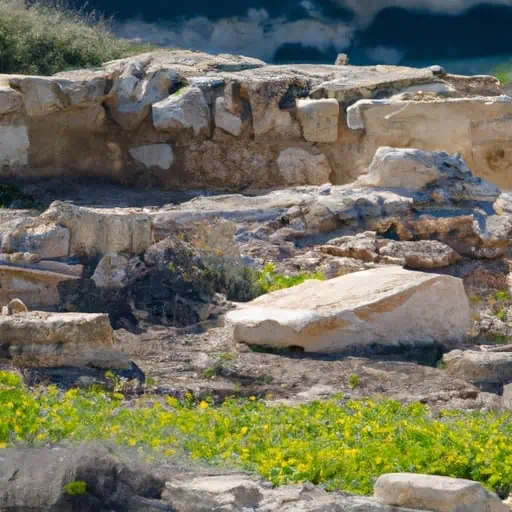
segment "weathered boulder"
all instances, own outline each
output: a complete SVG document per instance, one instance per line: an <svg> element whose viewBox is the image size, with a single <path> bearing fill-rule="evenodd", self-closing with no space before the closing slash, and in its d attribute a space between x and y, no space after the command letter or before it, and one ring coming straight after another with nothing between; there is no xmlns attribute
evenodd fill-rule
<svg viewBox="0 0 512 512"><path fill-rule="evenodd" d="M5 311L6 315L4 315L4 308L2 308L2 316L8 316L13 314L24 313L28 313L28 309L26 305L24 304L22 300L21 300L17 298L12 300L11 300L7 306L5 307Z"/></svg>
<svg viewBox="0 0 512 512"><path fill-rule="evenodd" d="M398 260L403 264L408 267L416 269L427 269L447 267L456 263L461 259L460 255L447 245L443 243L433 240L423 240L425 241L407 242L388 241L384 246L379 249L379 255Z"/></svg>
<svg viewBox="0 0 512 512"><path fill-rule="evenodd" d="M439 512L508 512L508 507L494 494L485 489L480 483L468 480L458 479L432 475L426 475L407 473L384 474L378 479L375 485L374 494L378 501L393 506L409 507Z"/></svg>
<svg viewBox="0 0 512 512"><path fill-rule="evenodd" d="M153 112L153 124L156 129L166 131L173 130L177 131L191 128L196 136L208 130L210 125L210 110L203 91L198 87L186 87L178 91L164 100L153 104L152 108Z"/></svg>
<svg viewBox="0 0 512 512"><path fill-rule="evenodd" d="M229 475L228 479L224 476L199 477L186 482L167 482L165 491L162 498L172 505L173 509L185 512L209 512L213 510L222 510L227 512L247 509L256 510L264 499L257 483L243 475Z"/></svg>
<svg viewBox="0 0 512 512"><path fill-rule="evenodd" d="M326 254L330 254L336 256L358 259L367 262L375 262L378 258L378 250L379 242L376 237L376 234L371 232L367 232L352 236L346 236L330 240L327 245L320 246L320 251Z"/></svg>
<svg viewBox="0 0 512 512"><path fill-rule="evenodd" d="M416 190L420 190L432 182L456 176L457 169L461 163L459 159L445 153L427 152L416 149L400 149L388 147L382 147L377 150L368 170L368 175L362 177L361 181L368 185L387 188L404 188Z"/></svg>
<svg viewBox="0 0 512 512"><path fill-rule="evenodd" d="M337 99L323 99L317 100L306 99L297 101L297 114L302 126L304 138L309 142L328 143L336 142L338 137L339 105Z"/></svg>
<svg viewBox="0 0 512 512"><path fill-rule="evenodd" d="M456 350L443 355L443 361L446 366L446 371L452 376L472 382L482 384L486 383L495 384L512 383L512 352L501 352L479 351L467 350L469 351Z"/></svg>
<svg viewBox="0 0 512 512"><path fill-rule="evenodd" d="M102 255L115 252L133 254L141 253L153 243L151 229L151 218L149 214L138 209L126 208L116 208L108 209L81 207L59 201L55 201L37 220L42 224L46 224L54 222L64 226L69 230L71 236L69 256L92 256L97 254Z"/></svg>
<svg viewBox="0 0 512 512"><path fill-rule="evenodd" d="M173 89L180 80L178 73L174 70L164 68L149 72L145 74L145 61L133 61L125 67L107 103L111 117L126 131L137 129L148 116L154 103L158 102L168 97L169 91Z"/></svg>
<svg viewBox="0 0 512 512"><path fill-rule="evenodd" d="M109 288L113 289L118 288L123 288L128 283L129 277L127 274L129 261L128 257L121 254L113 253L104 255L98 264L92 277L92 279L98 288Z"/></svg>
<svg viewBox="0 0 512 512"><path fill-rule="evenodd" d="M390 266L383 268L356 273L323 282L312 280L293 288L276 292L263 296L240 308L227 314L227 320L234 325L234 341L277 347L302 346L306 351L335 352L354 347L376 344L383 345L449 343L463 340L471 322L469 304L462 281L452 277L408 271L398 267Z"/></svg>
<svg viewBox="0 0 512 512"><path fill-rule="evenodd" d="M437 196L456 201L483 201L494 202L500 194L500 190L494 185L473 176L464 159L457 155L453 156L443 152L432 152L415 149L401 149L386 147L381 147L377 151L366 175L360 178L361 183L365 185L386 188L403 188L418 191L424 189L429 185L435 184L443 190Z"/></svg>

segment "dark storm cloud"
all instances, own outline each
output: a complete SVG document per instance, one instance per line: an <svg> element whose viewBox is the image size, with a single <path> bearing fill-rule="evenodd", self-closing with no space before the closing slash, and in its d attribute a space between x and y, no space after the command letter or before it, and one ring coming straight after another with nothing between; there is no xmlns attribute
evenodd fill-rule
<svg viewBox="0 0 512 512"><path fill-rule="evenodd" d="M147 5L147 11L138 3L125 2L118 12L116 31L121 36L140 39L161 45L181 47L216 52L247 54L267 60L272 60L280 48L296 45L317 49L320 53L341 51L355 46L359 59L394 63L398 63L405 54L404 47L415 47L414 30L408 30L407 24L409 15L411 23L418 23L418 14L428 18L424 25L431 29L431 21L427 16L440 15L452 16L465 14L471 9L484 4L511 8L512 0L395 0L287 0L279 2L272 0L240 0L236 2L216 2L214 11L212 1L190 0L177 14L173 14L175 3L171 0L169 4L159 2L159 16L155 19L154 4ZM462 30L461 35L445 33L450 51L457 52L450 47L457 44L456 37L466 37ZM401 21L399 26L393 26L388 23L399 10L406 10L407 17L400 11ZM391 38L379 34L385 31L395 35ZM366 31L376 36L365 40ZM100 9L107 7L101 5L104 0L96 0ZM430 33L433 40L440 36L436 33ZM429 41L424 39L419 44L428 45Z"/></svg>

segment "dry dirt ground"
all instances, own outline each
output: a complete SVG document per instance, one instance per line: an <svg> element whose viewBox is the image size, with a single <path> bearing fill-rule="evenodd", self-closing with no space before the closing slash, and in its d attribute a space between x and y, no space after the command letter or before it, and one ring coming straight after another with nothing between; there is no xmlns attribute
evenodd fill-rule
<svg viewBox="0 0 512 512"><path fill-rule="evenodd" d="M501 398L496 395L481 392L474 386L464 381L455 379L434 366L439 354L436 349L425 350L424 346L415 351L393 355L353 356L323 356L291 351L270 353L242 345L232 345L230 328L225 326L208 326L190 331L154 326L137 335L124 330L115 331L118 342L146 374L148 389L159 394L170 394L182 398L187 391L197 396L209 396L221 400L228 396L254 396L293 403L325 398L338 394L353 398L371 397L396 399L402 402L421 401L436 410L451 408L474 409L501 407Z"/></svg>

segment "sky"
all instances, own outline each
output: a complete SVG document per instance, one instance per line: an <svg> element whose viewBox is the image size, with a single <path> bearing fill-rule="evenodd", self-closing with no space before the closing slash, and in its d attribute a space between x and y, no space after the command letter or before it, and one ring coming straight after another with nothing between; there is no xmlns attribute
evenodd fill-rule
<svg viewBox="0 0 512 512"><path fill-rule="evenodd" d="M213 53L237 53L257 57L270 62L293 62L308 61L331 62L338 52L347 52L355 64L387 63L394 64L458 62L462 63L499 61L512 55L512 38L509 34L512 26L512 0L360 0L196 0L178 1L91 0L88 5L115 17L115 31L121 36L139 39L166 46L175 46L203 50Z"/></svg>

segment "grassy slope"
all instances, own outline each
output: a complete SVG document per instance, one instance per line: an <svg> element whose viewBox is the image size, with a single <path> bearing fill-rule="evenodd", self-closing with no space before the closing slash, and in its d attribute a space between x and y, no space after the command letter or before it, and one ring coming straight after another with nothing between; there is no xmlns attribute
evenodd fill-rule
<svg viewBox="0 0 512 512"><path fill-rule="evenodd" d="M57 4L37 3L27 7L22 0L0 0L0 73L13 73L47 75L74 68L95 67L103 62L150 50L149 46L132 41L116 38L110 33L108 23L97 14L72 11Z"/></svg>

